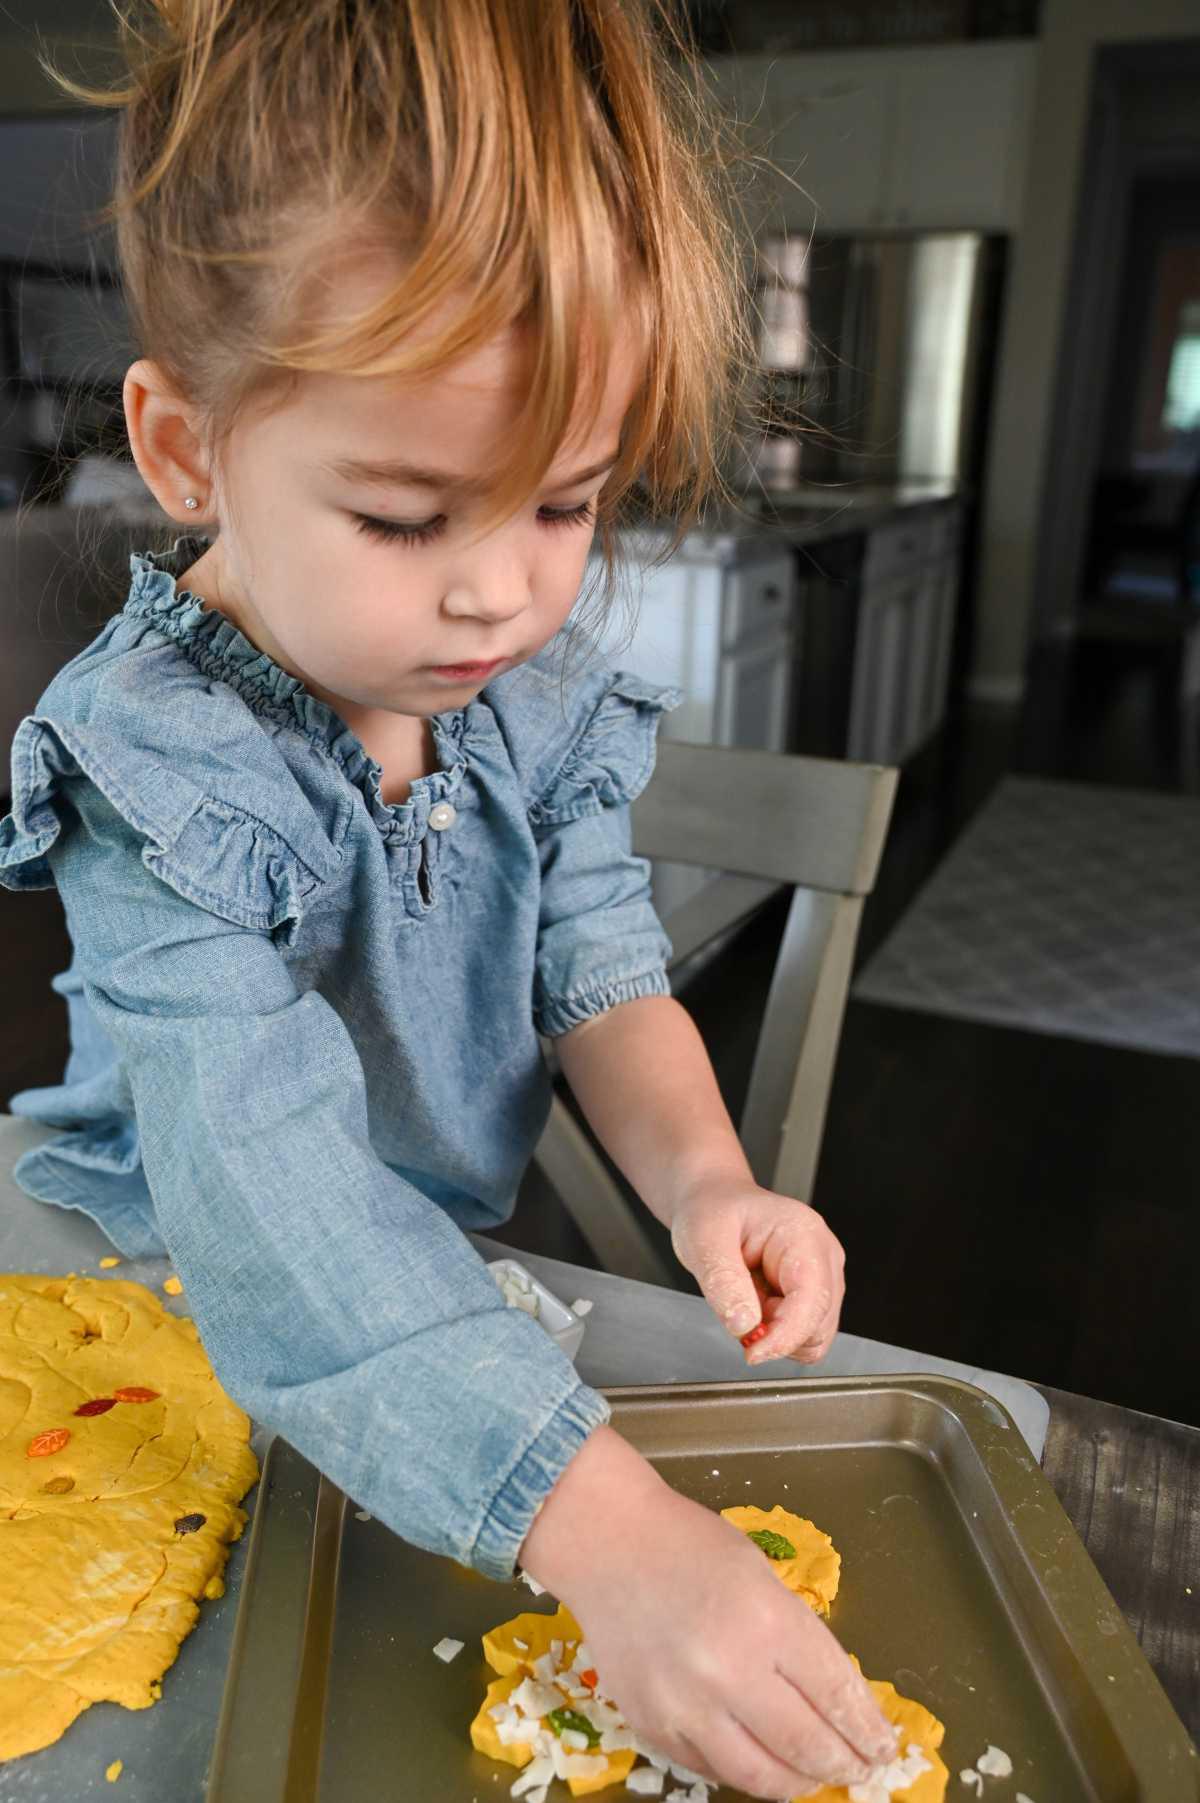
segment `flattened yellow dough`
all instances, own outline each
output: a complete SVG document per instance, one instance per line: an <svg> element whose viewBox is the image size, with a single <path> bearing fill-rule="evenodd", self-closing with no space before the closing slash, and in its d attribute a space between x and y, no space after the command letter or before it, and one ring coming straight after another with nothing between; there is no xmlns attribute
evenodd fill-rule
<svg viewBox="0 0 1200 1803"><path fill-rule="evenodd" d="M936 1750L941 1745L945 1732L945 1726L919 1703L901 1696L890 1682L867 1679L868 1684L886 1717L902 1729L898 1753L904 1756L910 1744L916 1743L931 1762L931 1769L924 1772L906 1789L892 1793L891 1803L944 1803L950 1773ZM848 1803L849 1791L845 1786L824 1786L819 1790L796 1799L793 1803ZM850 1659L861 1673L861 1664L852 1653Z"/></svg>
<svg viewBox="0 0 1200 1803"><path fill-rule="evenodd" d="M607 1770L594 1778L568 1778L566 1782L573 1795L577 1797L597 1792L615 1783L623 1783L632 1769L637 1757L633 1750L624 1750L606 1754Z"/></svg>
<svg viewBox="0 0 1200 1803"><path fill-rule="evenodd" d="M783 1536L796 1548L796 1556L787 1560L768 1559L771 1568L782 1583L805 1601L816 1612L827 1619L838 1589L841 1559L830 1538L810 1521L789 1512L778 1505L767 1511L754 1506L738 1506L721 1509L720 1514L744 1532L767 1530Z"/></svg>
<svg viewBox="0 0 1200 1803"><path fill-rule="evenodd" d="M581 1628L567 1607L560 1603L553 1615L526 1611L484 1634L482 1642L485 1659L502 1676L488 1686L486 1697L470 1727L471 1742L479 1752L521 1767L533 1757L527 1743L502 1744L488 1711L511 1694L527 1676L533 1676L533 1662L549 1651L552 1639L564 1642L560 1664L571 1665L575 1647L583 1637ZM607 1769L595 1778L570 1778L566 1781L574 1797L590 1794L625 1779L638 1757L633 1750L607 1753ZM518 1639L526 1643L523 1649L514 1644Z"/></svg>
<svg viewBox="0 0 1200 1803"><path fill-rule="evenodd" d="M533 1675L533 1661L550 1651L550 1641L557 1639L575 1645L583 1638L582 1631L570 1611L560 1602L554 1615L533 1612L523 1613L491 1630L482 1639L484 1657L493 1670L503 1676L518 1672L521 1677ZM516 1647L516 1640L524 1642L524 1647Z"/></svg>
<svg viewBox="0 0 1200 1803"><path fill-rule="evenodd" d="M506 1701L514 1689L518 1688L528 1674L521 1670L515 1669L488 1685L484 1700L470 1726L470 1738L475 1749L491 1758L521 1767L529 1763L533 1756L529 1743L517 1742L505 1744L499 1740L496 1720L488 1713L496 1705Z"/></svg>
<svg viewBox="0 0 1200 1803"><path fill-rule="evenodd" d="M199 1617L197 1598L219 1596L230 1545L240 1537L248 1515L237 1505L259 1476L247 1416L225 1395L212 1370L192 1320L171 1315L145 1285L114 1279L0 1273L0 1761L50 1746L91 1703L108 1699L134 1709L150 1707L162 1693L159 1681ZM74 1411L89 1401L112 1398L118 1389L157 1391L152 1400L118 1400L103 1413L80 1417ZM65 1445L43 1437L68 1433Z"/></svg>

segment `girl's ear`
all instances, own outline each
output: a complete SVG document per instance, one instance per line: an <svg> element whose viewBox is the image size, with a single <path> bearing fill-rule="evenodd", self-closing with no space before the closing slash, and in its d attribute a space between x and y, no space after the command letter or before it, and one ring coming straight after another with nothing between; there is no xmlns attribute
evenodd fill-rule
<svg viewBox="0 0 1200 1803"><path fill-rule="evenodd" d="M210 478L208 460L194 426L194 410L174 388L158 364L142 358L129 367L123 385L123 402L127 429L134 460L143 479L167 514L190 527L209 513ZM190 495L200 500L199 509L185 508L185 498Z"/></svg>

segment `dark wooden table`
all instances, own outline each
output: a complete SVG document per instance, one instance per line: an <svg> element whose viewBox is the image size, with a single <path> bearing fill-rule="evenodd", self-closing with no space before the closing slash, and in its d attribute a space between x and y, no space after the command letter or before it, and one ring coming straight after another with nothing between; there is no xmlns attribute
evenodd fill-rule
<svg viewBox="0 0 1200 1803"><path fill-rule="evenodd" d="M1146 1657L1192 1738L1200 1742L1200 1429L1041 1385L1035 1385L1051 1406L1050 1420L1042 1468L1101 1574L1137 1636Z"/></svg>

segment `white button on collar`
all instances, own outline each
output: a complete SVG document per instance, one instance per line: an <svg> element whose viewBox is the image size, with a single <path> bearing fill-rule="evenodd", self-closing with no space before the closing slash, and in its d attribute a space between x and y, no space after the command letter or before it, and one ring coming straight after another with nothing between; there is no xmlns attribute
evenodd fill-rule
<svg viewBox="0 0 1200 1803"><path fill-rule="evenodd" d="M429 826L439 832L448 828L453 825L457 817L456 809L447 802L440 802L431 808L429 816Z"/></svg>

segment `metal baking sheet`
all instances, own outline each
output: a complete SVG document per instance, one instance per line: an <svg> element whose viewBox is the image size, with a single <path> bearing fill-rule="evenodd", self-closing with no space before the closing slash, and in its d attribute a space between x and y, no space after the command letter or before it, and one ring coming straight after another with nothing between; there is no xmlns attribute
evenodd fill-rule
<svg viewBox="0 0 1200 1803"><path fill-rule="evenodd" d="M1200 1796L1200 1762L1191 1741L1057 1499L1004 1409L975 1386L929 1375L610 1388L614 1424L680 1492L715 1510L738 1503L780 1504L816 1521L843 1555L841 1586L829 1624L869 1676L889 1679L947 1723L942 1753L951 1774L949 1796L969 1795L957 1778L992 1743L1013 1758L1014 1777L984 1789L1002 1803L1022 1790L1035 1803L1194 1803ZM519 1582L499 1584L405 1543L377 1521L358 1521L355 1507L282 1440L274 1442L264 1471L207 1797L209 1803L378 1803L413 1798L485 1803L506 1798L516 1771L473 1751L466 1731L491 1676L479 1648L483 1632L521 1610L554 1608ZM431 1653L443 1635L467 1643L449 1666ZM550 1803L567 1803L567 1785L553 1783Z"/></svg>

